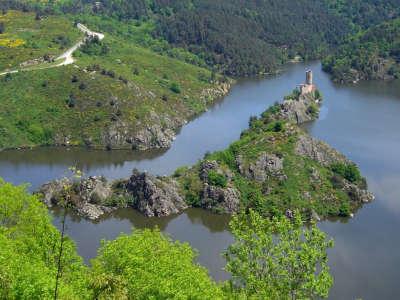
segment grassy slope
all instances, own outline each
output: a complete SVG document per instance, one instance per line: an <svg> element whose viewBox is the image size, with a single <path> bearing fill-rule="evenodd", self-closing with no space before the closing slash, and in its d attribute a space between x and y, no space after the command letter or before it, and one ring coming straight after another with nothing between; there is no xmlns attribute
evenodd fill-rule
<svg viewBox="0 0 400 300"><path fill-rule="evenodd" d="M0 35L0 72L5 69L18 67L20 63L37 58L42 57L46 54L53 55L57 55L61 53L67 48L77 41L83 35L78 29L74 27L72 22L66 18L61 16L49 16L40 21L35 20L35 14L31 13L24 13L16 11L10 11L4 15L0 15L0 22L5 24L5 32ZM63 43L57 39L61 36L65 37Z"/></svg>
<svg viewBox="0 0 400 300"><path fill-rule="evenodd" d="M0 148L52 144L69 135L71 144L81 145L86 140L91 140L94 146L100 146L102 133L118 119L129 125L129 130L134 132L154 122L150 116L153 111L162 118L188 118L204 110L213 99L201 97L202 91L216 85L210 82L211 73L207 70L166 56L159 55L147 48L140 46L135 38L152 40L146 33L147 24L142 24L143 30L138 26L131 26L118 23L108 24L97 20L94 25L94 29L101 29L106 35L103 45L109 48L107 55L96 52L90 55L80 52L76 54L77 59L76 66L72 65L66 67L12 74L11 78L0 77L0 103L3 108L0 113ZM49 31L54 27L46 27L47 20L35 21L33 15L11 12L16 20L12 24L19 24L14 28L9 24L10 30L22 29L23 20L28 20L26 24L37 22L43 24L37 27ZM101 69L111 70L116 74L114 78L101 74L101 71L87 72L84 68L94 64L99 65ZM68 36L72 36L76 33L71 20L69 30L64 33ZM180 87L181 93L173 92L170 86L175 83ZM74 108L67 105L72 94L74 101ZM117 105L111 105L110 100L117 97ZM74 74L78 78L78 82L70 82ZM38 30L36 36L48 34ZM59 35L56 27L52 35ZM121 33L114 31L115 27L120 28ZM25 56L15 58L20 62ZM45 52L48 48L44 47L39 50ZM27 43L32 43L31 39L27 38ZM48 44L43 41L40 45Z"/></svg>

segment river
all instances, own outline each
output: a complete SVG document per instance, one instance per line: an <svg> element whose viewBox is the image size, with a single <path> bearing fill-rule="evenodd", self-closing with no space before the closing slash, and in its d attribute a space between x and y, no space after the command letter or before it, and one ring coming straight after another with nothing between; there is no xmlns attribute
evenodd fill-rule
<svg viewBox="0 0 400 300"><path fill-rule="evenodd" d="M360 209L353 219L321 222L318 226L335 239L335 247L329 251L330 265L335 282L330 295L331 299L396 299L400 293L400 285L396 282L400 276L400 236L398 232L400 225L400 160L398 155L400 147L400 82L367 82L352 86L338 86L331 82L328 75L321 71L320 64L316 63L289 65L282 74L266 78L240 81L224 99L220 101L199 117L183 127L170 149L166 151L155 151L143 153L128 151L91 151L83 149L72 149L42 148L31 150L9 151L0 152L0 177L16 184L30 181L32 190L46 181L63 176L69 166L75 165L83 169L86 174L102 174L109 178L128 177L134 167L161 175L172 173L179 166L193 164L207 152L222 149L238 138L241 131L246 128L250 116L259 114L275 101L280 100L298 84L304 81L305 70L310 67L314 72L315 81L324 96L320 119L307 125L306 129L313 135L329 143L358 164L367 178L370 190L376 195L376 200ZM112 239L122 232L129 233L132 228L158 227L175 239L188 242L199 251L199 262L210 270L210 274L219 281L229 277L223 270L225 262L220 253L234 240L228 230L229 217L215 215L199 209L191 209L181 215L158 219L148 219L130 209L116 211L113 215L94 223L82 219L74 215L68 216L67 232L77 243L78 251L87 261L95 255L101 239ZM54 224L61 226L58 212L54 211Z"/></svg>

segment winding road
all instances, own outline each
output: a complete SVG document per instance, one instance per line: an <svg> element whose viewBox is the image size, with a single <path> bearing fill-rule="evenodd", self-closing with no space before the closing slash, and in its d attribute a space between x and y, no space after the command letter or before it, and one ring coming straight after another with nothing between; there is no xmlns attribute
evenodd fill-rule
<svg viewBox="0 0 400 300"><path fill-rule="evenodd" d="M17 73L20 71L26 71L42 69L46 69L64 66L74 63L73 53L90 37L96 37L100 40L104 39L104 34L95 32L89 29L84 25L78 22L77 28L85 34L85 37L79 41L66 51L55 59L56 62L61 61L60 63L49 65L45 65L42 67L29 68L12 70L0 73L0 76L13 73Z"/></svg>

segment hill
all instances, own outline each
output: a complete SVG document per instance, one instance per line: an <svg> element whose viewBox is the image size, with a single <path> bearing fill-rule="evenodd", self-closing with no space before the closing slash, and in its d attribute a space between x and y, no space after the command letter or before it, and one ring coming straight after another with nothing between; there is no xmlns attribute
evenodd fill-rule
<svg viewBox="0 0 400 300"><path fill-rule="evenodd" d="M324 70L332 74L333 79L338 82L356 82L360 80L381 79L386 80L400 77L400 18L371 27L348 38L344 44L339 48L335 54L327 57L323 60L323 66Z"/></svg>
<svg viewBox="0 0 400 300"><path fill-rule="evenodd" d="M39 65L48 69L34 70L38 65L34 64L25 71L0 77L0 101L2 108L0 115L0 148L25 147L40 145L83 145L109 149L124 148L143 149L168 147L173 139L177 129L194 116L203 111L216 99L224 95L229 89L229 80L223 78L206 69L184 62L193 56L183 50L169 48L171 55L159 55L151 48L166 47L163 43L152 38L148 33L149 23L134 24L90 16L82 21L90 21L88 26L105 33L105 40L90 39L75 54L75 63L61 68L50 68L52 60L39 59ZM57 16L61 23L57 26L51 26L56 17L52 16L37 18L36 14L10 11L1 17L4 22L4 33L0 35L0 40L12 36L14 40L21 41L20 45L6 45L0 55L0 62L9 68L15 66L28 59L42 55L50 58L60 53L77 39L82 38L82 34L73 25L73 20ZM58 40L70 41L63 48L55 46Z"/></svg>
<svg viewBox="0 0 400 300"><path fill-rule="evenodd" d="M338 43L348 30L346 22L341 16L331 13L324 2L312 0L290 1L291 0L245 1L234 0L228 1L193 0L151 1L125 1L105 0L97 2L88 0L72 1L59 0L54 2L46 1L20 0L9 0L1 6L36 11L41 14L53 14L66 13L76 15L97 15L110 16L114 19L123 21L132 20L150 21L155 25L151 35L162 39L175 46L181 47L202 58L209 67L229 75L240 76L274 72L281 64L298 55L306 59L316 58L327 52L328 48Z"/></svg>

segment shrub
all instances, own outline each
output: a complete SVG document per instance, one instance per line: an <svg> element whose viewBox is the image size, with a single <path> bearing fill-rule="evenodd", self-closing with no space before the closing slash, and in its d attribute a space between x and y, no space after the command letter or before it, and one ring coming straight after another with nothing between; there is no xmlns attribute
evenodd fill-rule
<svg viewBox="0 0 400 300"><path fill-rule="evenodd" d="M216 172L217 171L211 170L208 174L208 183L212 185L224 188L227 186L227 180L225 176Z"/></svg>
<svg viewBox="0 0 400 300"><path fill-rule="evenodd" d="M358 168L355 164L336 163L336 164L331 165L331 170L335 173L341 176L347 180L353 183L361 180L362 178L360 172Z"/></svg>
<svg viewBox="0 0 400 300"><path fill-rule="evenodd" d="M317 117L319 113L319 110L316 104L312 103L307 109L307 113L314 117Z"/></svg>
<svg viewBox="0 0 400 300"><path fill-rule="evenodd" d="M175 82L171 84L170 89L173 92L178 94L181 93L181 89L178 83Z"/></svg>
<svg viewBox="0 0 400 300"><path fill-rule="evenodd" d="M274 132L279 132L283 130L283 123L281 121L278 121L274 122L271 126L271 130Z"/></svg>

